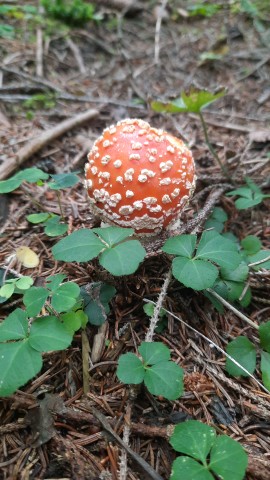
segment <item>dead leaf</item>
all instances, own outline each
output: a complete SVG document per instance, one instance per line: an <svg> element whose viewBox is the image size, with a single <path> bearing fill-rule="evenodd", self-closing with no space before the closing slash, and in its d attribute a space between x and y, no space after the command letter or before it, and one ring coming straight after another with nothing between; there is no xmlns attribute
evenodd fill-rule
<svg viewBox="0 0 270 480"><path fill-rule="evenodd" d="M28 412L25 419L27 423L29 423L32 433L33 442L32 446L37 447L42 445L49 441L56 433L54 426L54 421L53 412L62 411L64 406L63 401L59 396L52 394L46 393L44 397L40 400L38 400L39 406L32 409Z"/></svg>
<svg viewBox="0 0 270 480"><path fill-rule="evenodd" d="M39 265L39 258L38 256L33 250L26 246L22 246L16 249L16 255L17 259L21 262L24 267L29 268L34 268Z"/></svg>

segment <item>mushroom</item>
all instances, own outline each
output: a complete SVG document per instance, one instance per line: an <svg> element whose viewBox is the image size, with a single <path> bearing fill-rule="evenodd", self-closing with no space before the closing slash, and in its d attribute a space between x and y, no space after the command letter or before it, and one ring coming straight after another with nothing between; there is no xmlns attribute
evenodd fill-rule
<svg viewBox="0 0 270 480"><path fill-rule="evenodd" d="M103 133L95 142L88 156L88 162L85 167L86 180L85 184L88 192L92 212L97 215L106 223L123 227L132 227L137 234L154 235L158 233L173 221L178 219L180 213L194 192L195 186L195 169L192 154L183 141L162 130L155 129L146 122L139 119L125 119L105 129Z"/></svg>

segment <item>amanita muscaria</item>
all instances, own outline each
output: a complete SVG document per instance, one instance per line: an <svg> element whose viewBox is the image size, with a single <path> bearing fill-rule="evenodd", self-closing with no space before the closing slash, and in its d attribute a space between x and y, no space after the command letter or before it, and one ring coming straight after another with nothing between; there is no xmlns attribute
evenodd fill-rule
<svg viewBox="0 0 270 480"><path fill-rule="evenodd" d="M155 129L146 122L138 119L126 119L105 129L102 134L95 142L88 156L88 162L85 167L86 179L86 185L93 213L97 214L103 221L113 225L124 227L132 227L137 234L157 234L174 220L176 220L192 195L195 187L195 169L192 154L183 141L162 130Z"/></svg>

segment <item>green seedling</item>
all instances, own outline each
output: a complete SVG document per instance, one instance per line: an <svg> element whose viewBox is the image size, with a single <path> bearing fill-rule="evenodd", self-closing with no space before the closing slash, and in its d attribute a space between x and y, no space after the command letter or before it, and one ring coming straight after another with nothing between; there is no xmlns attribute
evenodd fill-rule
<svg viewBox="0 0 270 480"><path fill-rule="evenodd" d="M112 299L116 293L116 289L112 286L101 282L94 282L86 287L81 287L80 294L83 300L83 308L84 312L87 316L89 323L93 325L100 326L107 320L107 316L110 310L110 306L109 303Z"/></svg>
<svg viewBox="0 0 270 480"><path fill-rule="evenodd" d="M210 141L208 133L207 125L204 119L202 111L204 108L225 95L226 91L224 89L214 94L206 90L202 90L191 88L189 92L182 92L180 97L170 102L163 102L155 101L151 102L152 109L157 112L163 112L175 114L182 113L193 113L198 115L202 126L205 139L207 146L218 163L223 172L228 176L228 172L222 163L216 151Z"/></svg>
<svg viewBox="0 0 270 480"><path fill-rule="evenodd" d="M99 20L101 17L95 14L95 8L93 4L84 2L83 0L42 0L42 4L45 9L46 13L50 16L56 19L64 22L70 25L81 26L91 20Z"/></svg>
<svg viewBox="0 0 270 480"><path fill-rule="evenodd" d="M219 5L214 3L198 2L198 3L188 6L187 9L188 12L190 17L197 16L207 17L209 18L216 14L220 9L222 7Z"/></svg>
<svg viewBox="0 0 270 480"><path fill-rule="evenodd" d="M249 177L245 177L246 185L247 186L238 188L226 194L228 196L238 196L239 198L235 201L235 205L238 210L242 210L247 209L260 204L265 198L270 198L270 194L264 195L262 191Z"/></svg>
<svg viewBox="0 0 270 480"><path fill-rule="evenodd" d="M161 395L170 400L174 400L180 397L183 392L183 369L170 359L170 351L165 345L159 342L152 343L144 341L138 349L141 358L132 353L128 353L120 356L117 371L117 375L120 381L127 384L137 384L144 383L151 394L156 395Z"/></svg>
<svg viewBox="0 0 270 480"><path fill-rule="evenodd" d="M177 256L173 259L172 266L172 272L175 278L187 287L197 290L202 290L213 287L219 275L219 268L234 270L240 265L242 259L238 251L237 246L234 242L225 238L215 231L204 231L196 248L197 239L197 235L182 235L171 238L166 241L162 249L164 252Z"/></svg>
<svg viewBox="0 0 270 480"><path fill-rule="evenodd" d="M270 392L270 321L259 325L258 330L260 343L258 348L247 338L243 336L238 337L228 344L226 352L241 365L251 374L255 373L257 353L260 355L260 368L264 385ZM226 368L229 374L233 376L241 376L245 377L249 374L244 371L240 367L236 365L228 358L226 360Z"/></svg>
<svg viewBox="0 0 270 480"><path fill-rule="evenodd" d="M14 278L6 279L4 285L1 286L0 291L0 297L4 297L6 300L10 298L13 294L14 293L24 293L24 291L30 288L33 284L33 280L31 277L27 276L23 276L19 278Z"/></svg>
<svg viewBox="0 0 270 480"><path fill-rule="evenodd" d="M182 455L177 457L172 466L172 471L170 480L202 480L212 480L219 478L225 480L240 480L244 479L248 461L247 455L240 444L226 435L217 436L215 430L211 427L195 420L189 420L176 426L170 439L170 443L174 449Z"/></svg>
<svg viewBox="0 0 270 480"><path fill-rule="evenodd" d="M129 228L108 227L106 228L82 229L74 232L61 240L52 248L52 252L55 259L67 262L87 262L98 256L100 264L113 275L118 276L131 274L135 272L146 253L144 249L138 240L127 240L135 231Z"/></svg>
<svg viewBox="0 0 270 480"><path fill-rule="evenodd" d="M35 224L41 224L44 228L44 230L45 234L51 237L54 237L62 235L66 233L68 229L68 225L64 223L61 222L61 218L60 216L44 212L44 213L31 214L26 217L29 222Z"/></svg>
<svg viewBox="0 0 270 480"><path fill-rule="evenodd" d="M224 229L224 225L227 220L228 220L228 216L224 209L220 207L214 207L213 211L209 218L208 219L205 224L205 229L215 229L218 233L222 233Z"/></svg>

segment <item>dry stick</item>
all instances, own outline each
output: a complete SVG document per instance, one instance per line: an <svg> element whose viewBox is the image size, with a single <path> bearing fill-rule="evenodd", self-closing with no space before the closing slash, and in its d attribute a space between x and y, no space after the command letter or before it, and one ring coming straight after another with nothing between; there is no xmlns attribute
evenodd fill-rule
<svg viewBox="0 0 270 480"><path fill-rule="evenodd" d="M155 35L155 41L154 60L155 64L157 64L159 63L160 43L160 33L162 21L166 6L167 2L167 0L162 0L161 6L159 8L158 13L158 17L156 22Z"/></svg>
<svg viewBox="0 0 270 480"><path fill-rule="evenodd" d="M92 406L92 414L98 419L102 426L113 438L122 448L124 448L131 457L134 460L142 467L147 474L149 479L158 480L164 480L146 461L129 447L115 432L109 423L106 417L99 411Z"/></svg>
<svg viewBox="0 0 270 480"><path fill-rule="evenodd" d="M180 317L179 317L172 312L163 307L163 309L166 313L170 315L175 319L186 326L186 327L194 332L209 343L210 345L215 347L216 349L222 353L231 361L237 366L240 368L250 377L261 387L261 389L270 394L270 392L261 382L257 380L255 376L253 375L238 362L230 355L218 345L203 334L194 328L186 322ZM156 306L157 304L154 302L148 299L143 299L145 302L150 303Z"/></svg>
<svg viewBox="0 0 270 480"><path fill-rule="evenodd" d="M154 304L155 306L153 314L150 320L150 324L147 332L145 337L145 341L147 342L151 342L153 341L154 331L157 325L159 318L159 314L162 307L163 302L168 290L169 284L171 280L172 273L171 272L171 267L166 275L166 276L160 293L156 304Z"/></svg>
<svg viewBox="0 0 270 480"><path fill-rule="evenodd" d="M28 143L17 152L15 158L10 158L4 162L0 167L0 180L2 180L9 176L9 175L34 154L40 150L46 145L62 135L68 131L79 126L85 122L92 119L99 114L99 111L95 109L90 109L71 118L62 122L59 124L48 130L43 132L40 136L34 139Z"/></svg>
<svg viewBox="0 0 270 480"><path fill-rule="evenodd" d="M257 330L259 329L259 326L245 315L234 307L216 292L210 288L208 288L207 291L212 295L219 300L220 304L221 303L229 309L237 316L242 320L244 321Z"/></svg>
<svg viewBox="0 0 270 480"><path fill-rule="evenodd" d="M76 44L75 44L71 38L67 38L66 41L66 42L68 46L72 52L79 68L80 73L84 74L85 72L86 74L86 69L83 58L81 54L80 50Z"/></svg>
<svg viewBox="0 0 270 480"><path fill-rule="evenodd" d="M43 37L42 30L39 26L37 29L36 36L36 72L37 76L43 77Z"/></svg>

